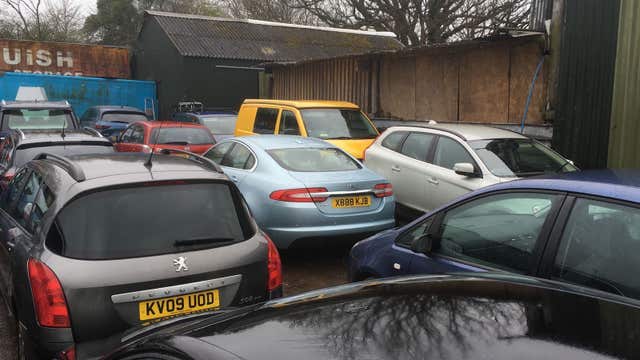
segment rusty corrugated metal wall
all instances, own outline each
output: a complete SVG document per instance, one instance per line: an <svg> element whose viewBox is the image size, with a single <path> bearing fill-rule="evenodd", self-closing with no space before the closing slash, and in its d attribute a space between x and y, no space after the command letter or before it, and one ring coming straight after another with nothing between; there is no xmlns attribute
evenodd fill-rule
<svg viewBox="0 0 640 360"><path fill-rule="evenodd" d="M373 87L375 83L373 78L376 73L375 69L377 65L373 58L365 57L349 57L343 58L312 62L273 68L273 90L272 97L278 99L316 99L350 101L359 105L368 113L377 111L372 103L372 96L375 91Z"/></svg>
<svg viewBox="0 0 640 360"><path fill-rule="evenodd" d="M128 48L120 47L52 42L46 42L0 39L0 71L54 75L99 77L128 79L131 77L129 60L130 56Z"/></svg>
<svg viewBox="0 0 640 360"><path fill-rule="evenodd" d="M609 142L608 166L614 168L631 167L640 169L640 117L640 28L637 23L640 18L640 1L632 0L623 0L621 4L616 62Z"/></svg>
<svg viewBox="0 0 640 360"><path fill-rule="evenodd" d="M567 158L574 160L583 169L606 167L609 141L609 133L617 36L618 28L619 0L566 0L564 10L564 23L561 42L560 65L557 92L557 103L552 145Z"/></svg>

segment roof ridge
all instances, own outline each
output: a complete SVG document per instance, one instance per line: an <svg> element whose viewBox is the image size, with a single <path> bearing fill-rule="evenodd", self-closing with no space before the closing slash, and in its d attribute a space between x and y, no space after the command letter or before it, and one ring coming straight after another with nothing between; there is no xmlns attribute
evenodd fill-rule
<svg viewBox="0 0 640 360"><path fill-rule="evenodd" d="M348 33L353 34L396 38L395 33L386 31L372 31L318 26L304 25L267 21L262 20L229 18L215 17L209 16L188 14L150 10L145 10L145 14L156 16L175 17L180 18L227 22L232 22L279 27L283 27L303 29L322 31L333 32Z"/></svg>

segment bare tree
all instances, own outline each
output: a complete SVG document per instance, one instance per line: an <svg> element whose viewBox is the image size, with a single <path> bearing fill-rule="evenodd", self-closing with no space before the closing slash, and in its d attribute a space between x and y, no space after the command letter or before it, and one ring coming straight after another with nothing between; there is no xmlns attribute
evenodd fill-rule
<svg viewBox="0 0 640 360"><path fill-rule="evenodd" d="M0 21L0 28L5 36L21 39L43 41L82 41L80 29L82 24L82 16L79 6L72 0L59 0L55 1L45 0L0 0L0 4L4 5L6 12L2 14Z"/></svg>
<svg viewBox="0 0 640 360"><path fill-rule="evenodd" d="M273 0L269 1L261 0L221 0L221 8L227 9L228 15L237 18L248 18L261 20L310 25L319 25L317 17L305 9L298 7L297 0Z"/></svg>
<svg viewBox="0 0 640 360"><path fill-rule="evenodd" d="M419 45L431 43L437 43L486 35L498 27L522 28L527 26L531 0L363 0L295 0L297 8L306 10L328 25L337 27L364 28L394 32L402 43L409 45Z"/></svg>

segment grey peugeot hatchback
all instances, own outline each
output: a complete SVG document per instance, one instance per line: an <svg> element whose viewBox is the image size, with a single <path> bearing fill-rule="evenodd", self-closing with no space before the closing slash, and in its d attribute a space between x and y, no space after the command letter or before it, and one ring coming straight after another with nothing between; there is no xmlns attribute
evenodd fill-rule
<svg viewBox="0 0 640 360"><path fill-rule="evenodd" d="M269 238L259 230L236 187L213 162L189 153L183 153L184 157L157 154L150 163L147 155L123 153L66 157L43 153L17 172L0 199L0 271L1 291L17 323L20 358L60 358L93 357L91 349L103 339L130 328L177 316L249 304L280 296L282 292L281 264L277 250Z"/></svg>

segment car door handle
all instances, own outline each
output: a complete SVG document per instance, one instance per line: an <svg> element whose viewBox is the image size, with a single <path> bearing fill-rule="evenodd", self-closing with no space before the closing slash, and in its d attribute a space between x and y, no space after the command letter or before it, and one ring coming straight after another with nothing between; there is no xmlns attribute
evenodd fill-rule
<svg viewBox="0 0 640 360"><path fill-rule="evenodd" d="M432 184L434 185L438 185L439 183L439 181L435 178L428 178L427 181Z"/></svg>
<svg viewBox="0 0 640 360"><path fill-rule="evenodd" d="M394 165L394 166L391 167L391 170L394 172L399 172L401 171L400 167Z"/></svg>

